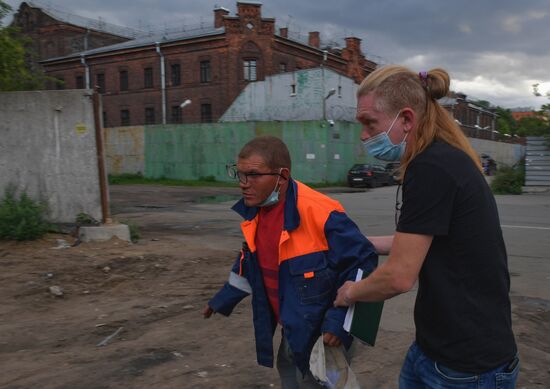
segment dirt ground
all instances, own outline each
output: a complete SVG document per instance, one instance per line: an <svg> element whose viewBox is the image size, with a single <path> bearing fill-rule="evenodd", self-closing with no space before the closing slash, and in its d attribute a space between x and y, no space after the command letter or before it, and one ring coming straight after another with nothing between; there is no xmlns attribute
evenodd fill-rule
<svg viewBox="0 0 550 389"><path fill-rule="evenodd" d="M117 219L139 224L141 237L136 245L115 239L100 243L77 243L71 235L49 235L40 241L23 243L0 242L0 388L7 388L198 388L259 388L280 387L276 370L256 366L249 300L240 304L229 319L218 315L208 320L202 318L201 311L206 302L224 283L241 241L238 215L227 211L228 205L216 201L236 199L238 193L232 188L173 188L149 186L113 186L111 190L112 214ZM522 367L518 388L547 388L550 375L550 305L548 300L536 300L513 296L513 313L517 339L522 357ZM395 388L402 359L414 335L412 330L393 329L389 326L381 328L376 348L355 344L353 368L364 388ZM55 296L50 289L53 285L61 288L62 296Z"/></svg>

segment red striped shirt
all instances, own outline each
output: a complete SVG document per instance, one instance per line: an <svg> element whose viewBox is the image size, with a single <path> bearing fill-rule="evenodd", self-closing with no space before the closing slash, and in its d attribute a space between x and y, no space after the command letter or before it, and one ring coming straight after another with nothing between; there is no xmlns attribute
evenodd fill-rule
<svg viewBox="0 0 550 389"><path fill-rule="evenodd" d="M273 207L267 208L260 208L256 235L255 240L257 251L258 262L261 270L267 296L275 315L277 321L279 321L278 275L279 267L279 243L283 227L284 217L284 201L281 201Z"/></svg>

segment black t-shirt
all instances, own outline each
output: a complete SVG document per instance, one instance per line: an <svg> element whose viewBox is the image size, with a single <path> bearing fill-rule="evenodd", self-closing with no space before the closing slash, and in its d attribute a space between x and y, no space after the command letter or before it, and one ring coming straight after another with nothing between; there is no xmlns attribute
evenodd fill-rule
<svg viewBox="0 0 550 389"><path fill-rule="evenodd" d="M416 341L425 354L432 359L450 368L463 372L480 373L490 370L511 360L516 353L516 346L511 326L511 309L509 295L510 281L506 253L495 200L482 174L467 154L443 142L434 142L408 165L404 179L402 205L397 232L433 235L433 240L419 274L419 285L415 308Z"/></svg>

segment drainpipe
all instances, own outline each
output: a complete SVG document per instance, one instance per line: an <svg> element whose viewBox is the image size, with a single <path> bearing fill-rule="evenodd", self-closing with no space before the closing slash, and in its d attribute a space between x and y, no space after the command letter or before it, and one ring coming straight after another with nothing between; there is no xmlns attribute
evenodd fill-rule
<svg viewBox="0 0 550 389"><path fill-rule="evenodd" d="M165 74L165 70L164 55L161 53L160 48L160 43L156 41L156 51L160 58L160 62L161 84L162 106L162 124L166 125L166 95Z"/></svg>
<svg viewBox="0 0 550 389"><path fill-rule="evenodd" d="M325 97L325 64L327 60L327 56L328 52L327 50L323 50L323 54L322 61L320 65L321 69L321 83L322 83L321 87L322 109L322 121L326 121L327 117L326 112L326 100L329 96Z"/></svg>
<svg viewBox="0 0 550 389"><path fill-rule="evenodd" d="M88 46L90 30L88 29L87 28L84 38L84 51L88 51Z"/></svg>
<svg viewBox="0 0 550 389"><path fill-rule="evenodd" d="M81 54L81 63L85 68L85 87L86 89L90 89L90 76L89 67L87 63L86 62L84 54Z"/></svg>

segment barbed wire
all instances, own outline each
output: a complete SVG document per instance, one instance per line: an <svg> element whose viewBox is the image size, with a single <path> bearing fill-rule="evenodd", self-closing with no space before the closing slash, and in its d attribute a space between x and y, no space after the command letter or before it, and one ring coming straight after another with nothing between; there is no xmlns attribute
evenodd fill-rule
<svg viewBox="0 0 550 389"><path fill-rule="evenodd" d="M293 121L316 120L322 120L321 109L318 103L312 102L303 104L299 107L294 107L290 108L286 106L265 107L254 112L238 112L237 109L229 109L223 116L221 121L235 122L236 121ZM328 107L326 120L340 121L355 122L355 107L335 104Z"/></svg>
<svg viewBox="0 0 550 389"><path fill-rule="evenodd" d="M100 17L97 19L89 18L74 14L66 10L61 9L58 5L54 5L51 1L34 0L26 2L32 7L40 8L55 18L65 22L94 30L103 31L116 35L135 38L136 37L143 33L143 32L133 28L106 22Z"/></svg>

